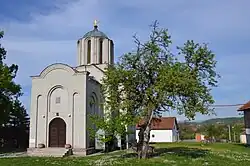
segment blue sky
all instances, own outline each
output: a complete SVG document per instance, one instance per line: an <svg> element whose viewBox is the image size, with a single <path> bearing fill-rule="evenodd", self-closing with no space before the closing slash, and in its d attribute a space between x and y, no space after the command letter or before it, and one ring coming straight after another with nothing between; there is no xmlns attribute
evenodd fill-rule
<svg viewBox="0 0 250 166"><path fill-rule="evenodd" d="M233 0L222 0L218 1L214 0L207 1L193 0L174 0L170 1L162 0L128 0L124 1L110 0L46 0L10 0L1 2L0 19L0 29L5 31L5 35L3 41L1 41L8 52L7 59L7 63L15 63L19 65L19 71L16 81L22 85L24 94L21 100L29 111L30 98L31 80L29 76L39 74L43 68L52 63L61 62L76 66L76 41L88 31L92 29L92 23L94 19L100 20L100 29L115 41L115 55L119 56L124 53L132 50L134 46L132 38L133 34L137 33L140 38L145 39L150 30L148 25L157 19L161 26L168 28L175 45L180 45L188 39L192 39L198 42L204 42L209 43L209 47L215 52L218 63L217 69L221 76L219 87L213 90L213 94L217 104L233 104L244 103L250 100L250 77L248 77L250 69L250 47L248 47L250 40L250 9L249 11L250 1L246 0L237 1ZM237 107L231 107L229 108L216 108L217 117L224 117L237 116ZM204 116L198 115L197 120L212 118L215 116ZM171 112L170 115L175 117L175 112ZM178 116L180 120L185 118L181 116Z"/></svg>

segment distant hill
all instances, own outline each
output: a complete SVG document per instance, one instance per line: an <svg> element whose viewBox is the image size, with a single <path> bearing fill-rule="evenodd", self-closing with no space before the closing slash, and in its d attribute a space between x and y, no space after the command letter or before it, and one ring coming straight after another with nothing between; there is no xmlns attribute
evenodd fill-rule
<svg viewBox="0 0 250 166"><path fill-rule="evenodd" d="M214 124L219 123L228 124L243 123L244 123L244 118L242 117L230 117L226 118L216 118L203 121L198 124Z"/></svg>
<svg viewBox="0 0 250 166"><path fill-rule="evenodd" d="M191 125L202 124L200 125L211 124L216 124L220 123L227 124L242 123L244 123L244 118L242 117L229 117L225 118L219 118L209 119L204 121L194 122L196 121L192 121L178 122L182 124L183 123L189 124Z"/></svg>

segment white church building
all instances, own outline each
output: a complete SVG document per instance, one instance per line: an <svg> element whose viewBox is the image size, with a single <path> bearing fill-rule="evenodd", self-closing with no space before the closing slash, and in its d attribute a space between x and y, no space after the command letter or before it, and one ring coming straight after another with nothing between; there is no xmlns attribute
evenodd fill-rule
<svg viewBox="0 0 250 166"><path fill-rule="evenodd" d="M51 147L64 148L66 144L71 146L76 151L86 152L89 148L95 148L96 144L95 139L91 139L88 130L90 123L88 115L92 113L103 115L103 111L100 107L99 104L101 100L100 95L100 83L104 74L104 70L108 64L114 64L114 46L113 41L106 36L103 32L99 31L95 21L94 29L86 34L77 41L77 67L72 67L66 64L58 63L52 64L47 67L37 76L32 76L31 104L30 111L30 128L29 149L37 149L43 145L45 149Z"/></svg>

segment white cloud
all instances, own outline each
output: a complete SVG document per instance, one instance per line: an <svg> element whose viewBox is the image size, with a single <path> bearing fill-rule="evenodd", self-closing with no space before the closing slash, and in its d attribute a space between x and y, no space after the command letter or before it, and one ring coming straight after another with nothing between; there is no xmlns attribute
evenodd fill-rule
<svg viewBox="0 0 250 166"><path fill-rule="evenodd" d="M115 49L118 56L125 52L129 51L133 48L132 35L137 32L143 40L150 29L146 26L156 19L159 19L161 25L169 28L170 32L173 37L173 41L178 44L182 43L187 39L193 39L204 42L211 42L213 49L220 52L217 57L218 61L218 70L222 73L221 86L215 91L216 99L223 101L221 92L232 93L228 98L227 102L234 102L235 91L242 95L237 95L239 100L250 97L241 87L246 87L250 82L250 78L245 77L250 69L248 65L250 51L243 46L237 44L237 48L243 51L238 55L223 55L223 52L229 52L236 48L224 46L229 42L233 43L235 38L239 40L250 36L249 28L250 24L248 20L250 13L248 9L249 1L245 0L238 2L232 0L216 1L202 1L198 0L188 1L172 1L160 0L156 1L144 0L136 0L119 1L109 0L105 1L97 0L81 0L55 6L60 9L47 15L36 14L32 15L32 20L28 22L19 22L11 20L7 22L0 23L0 26L5 30L4 45L8 52L8 63L18 63L20 69L17 81L24 86L30 86L31 82L29 76L39 74L42 69L47 65L57 62L61 62L68 63L74 66L76 61L76 41L88 31L92 29L92 23L94 19L100 20L100 29L113 39L115 43ZM26 96L25 102L29 101L28 96ZM223 49L220 45L224 44Z"/></svg>

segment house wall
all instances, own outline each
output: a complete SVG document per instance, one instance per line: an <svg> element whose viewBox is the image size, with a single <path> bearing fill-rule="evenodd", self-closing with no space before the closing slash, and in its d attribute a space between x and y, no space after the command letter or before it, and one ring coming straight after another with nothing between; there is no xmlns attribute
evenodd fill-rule
<svg viewBox="0 0 250 166"><path fill-rule="evenodd" d="M197 132L196 137L196 141L199 142L204 141L205 140L205 136L201 134L198 134Z"/></svg>
<svg viewBox="0 0 250 166"><path fill-rule="evenodd" d="M177 126L175 122L174 127L172 131L172 141L175 142L179 140L179 131L177 130Z"/></svg>
<svg viewBox="0 0 250 166"><path fill-rule="evenodd" d="M244 119L246 131L246 142L249 146L250 144L250 110L246 110L245 112L244 110Z"/></svg>
<svg viewBox="0 0 250 166"><path fill-rule="evenodd" d="M244 134L242 135L240 135L240 143L246 144L246 135Z"/></svg>
<svg viewBox="0 0 250 166"><path fill-rule="evenodd" d="M175 142L177 141L175 135L173 135L173 130L151 130L150 135L150 142ZM138 136L139 130L136 130L136 138L138 142L139 138Z"/></svg>

